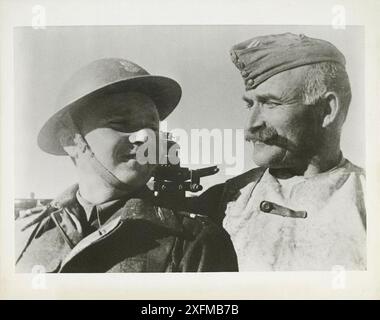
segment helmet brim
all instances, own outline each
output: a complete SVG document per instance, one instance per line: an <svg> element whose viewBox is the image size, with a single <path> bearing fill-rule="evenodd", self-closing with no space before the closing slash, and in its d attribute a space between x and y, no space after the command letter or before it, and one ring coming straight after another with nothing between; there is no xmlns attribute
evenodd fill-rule
<svg viewBox="0 0 380 320"><path fill-rule="evenodd" d="M57 133L59 132L61 117L68 112L75 113L79 108L83 108L86 104L85 101L95 98L99 95L133 91L143 93L152 99L156 106L158 111L160 121L164 120L175 108L179 102L182 92L180 85L175 80L162 76L146 75L143 75L115 82L101 87L84 95L64 106L61 106L60 110L50 117L41 129L38 135L38 146L45 152L55 155L68 155L62 147Z"/></svg>

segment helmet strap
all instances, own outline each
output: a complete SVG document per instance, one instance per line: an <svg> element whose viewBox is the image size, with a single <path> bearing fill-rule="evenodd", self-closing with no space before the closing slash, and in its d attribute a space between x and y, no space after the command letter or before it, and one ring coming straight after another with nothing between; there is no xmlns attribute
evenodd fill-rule
<svg viewBox="0 0 380 320"><path fill-rule="evenodd" d="M73 141L79 148L81 152L91 166L98 175L106 182L114 188L118 190L125 190L129 187L121 181L101 163L91 149L88 143L78 128L72 117L71 113L66 113L61 119L61 123L66 129L70 130L73 136Z"/></svg>
<svg viewBox="0 0 380 320"><path fill-rule="evenodd" d="M105 181L110 185L116 189L123 190L127 189L127 185L121 181L110 171L99 161L94 153L85 139L82 135L77 133L75 136L74 140L80 149L87 161L98 175Z"/></svg>

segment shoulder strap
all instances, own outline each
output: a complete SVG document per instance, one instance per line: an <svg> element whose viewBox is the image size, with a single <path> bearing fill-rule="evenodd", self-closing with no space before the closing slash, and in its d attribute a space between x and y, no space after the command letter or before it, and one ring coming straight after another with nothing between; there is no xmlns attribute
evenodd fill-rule
<svg viewBox="0 0 380 320"><path fill-rule="evenodd" d="M39 237L46 229L50 228L50 214L57 209L53 208L50 204L46 206L45 206L39 214L33 219L28 223L21 228L21 232L25 232L29 227L35 226L33 230L30 234L27 240L16 261L16 266L34 239Z"/></svg>

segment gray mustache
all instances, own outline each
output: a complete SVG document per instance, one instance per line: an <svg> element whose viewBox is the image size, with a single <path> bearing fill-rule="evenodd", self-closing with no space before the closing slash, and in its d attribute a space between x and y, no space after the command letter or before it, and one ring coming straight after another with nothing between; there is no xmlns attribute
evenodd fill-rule
<svg viewBox="0 0 380 320"><path fill-rule="evenodd" d="M276 139L278 136L277 130L271 127L265 127L267 128L259 129L256 131L251 132L253 131L251 129L247 129L245 133L245 140L247 141L251 141L255 142L258 141L266 143L266 142L270 142Z"/></svg>

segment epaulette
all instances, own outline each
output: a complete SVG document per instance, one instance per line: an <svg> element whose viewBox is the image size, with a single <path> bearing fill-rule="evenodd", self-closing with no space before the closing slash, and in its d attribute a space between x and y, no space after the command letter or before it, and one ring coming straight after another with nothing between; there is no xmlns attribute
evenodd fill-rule
<svg viewBox="0 0 380 320"><path fill-rule="evenodd" d="M44 206L40 206L26 210L23 218L35 215L37 216L25 225L21 230L22 232L33 226L35 226L28 239L23 249L16 260L16 265L34 239L38 238L48 230L54 227L55 225L51 219L51 215L63 210L64 206L69 206L75 202L75 195L78 189L78 185L76 184L71 186L56 198L46 205Z"/></svg>
<svg viewBox="0 0 380 320"><path fill-rule="evenodd" d="M49 204L41 208L41 210L39 213L32 209L30 209L32 213L38 215L34 219L23 227L20 231L24 231L32 226L36 225L29 237L23 249L16 260L16 264L17 264L33 240L40 237L41 235L54 226L51 221L50 216L53 213L62 209L60 209L53 206L51 202Z"/></svg>

